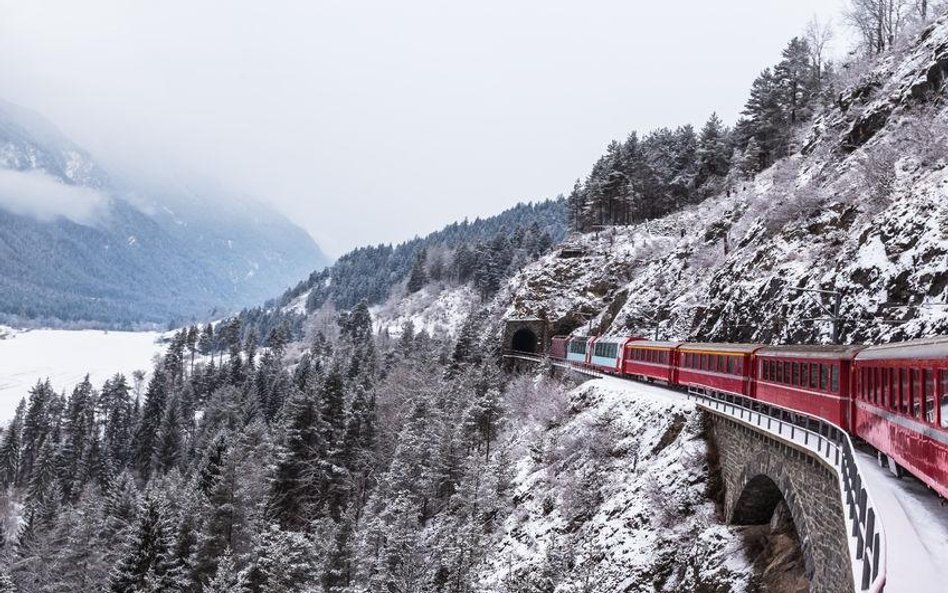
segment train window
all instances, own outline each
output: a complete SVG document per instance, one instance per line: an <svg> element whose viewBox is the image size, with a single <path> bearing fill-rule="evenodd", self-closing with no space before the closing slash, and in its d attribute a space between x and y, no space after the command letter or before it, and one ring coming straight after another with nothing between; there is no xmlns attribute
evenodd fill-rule
<svg viewBox="0 0 948 593"><path fill-rule="evenodd" d="M800 384L800 366L798 362L793 362L791 371L792 373L791 380L791 384L795 386Z"/></svg>
<svg viewBox="0 0 948 593"><path fill-rule="evenodd" d="M906 415L909 413L909 404L911 397L911 377L908 369L899 369L899 404L898 411Z"/></svg>
<svg viewBox="0 0 948 593"><path fill-rule="evenodd" d="M782 383L783 379L783 365L777 361L775 364L775 371L774 377L776 382Z"/></svg>
<svg viewBox="0 0 948 593"><path fill-rule="evenodd" d="M924 416L926 421L930 423L938 422L935 409L935 372L929 368L923 371L924 397Z"/></svg>
<svg viewBox="0 0 948 593"><path fill-rule="evenodd" d="M821 390L826 391L829 389L829 367L824 364L820 364L820 386Z"/></svg>
<svg viewBox="0 0 948 593"><path fill-rule="evenodd" d="M702 357L702 367L701 365L702 370L709 370L710 366L710 361L711 357L707 354L703 354Z"/></svg>
<svg viewBox="0 0 948 593"><path fill-rule="evenodd" d="M801 363L801 386L807 387L809 383L809 365L805 363Z"/></svg>
<svg viewBox="0 0 948 593"><path fill-rule="evenodd" d="M881 370L877 368L871 368L867 369L863 369L871 384L871 387L868 392L870 401L877 405L882 404L882 393ZM868 389L865 386L864 389Z"/></svg>
<svg viewBox="0 0 948 593"><path fill-rule="evenodd" d="M921 417L922 389L922 372L918 369L913 369L910 371L911 375L912 385L911 389L912 397L910 404L910 408L912 416L917 419Z"/></svg>
<svg viewBox="0 0 948 593"><path fill-rule="evenodd" d="M809 384L811 388L818 388L819 378L819 365L815 363L810 363L810 382Z"/></svg>
<svg viewBox="0 0 948 593"><path fill-rule="evenodd" d="M786 385L791 383L791 362L783 362L783 381Z"/></svg>
<svg viewBox="0 0 948 593"><path fill-rule="evenodd" d="M940 424L942 428L948 428L948 370L940 370L940 407L939 411L940 417Z"/></svg>
<svg viewBox="0 0 948 593"><path fill-rule="evenodd" d="M831 377L831 384L830 388L831 392L835 393L839 393L839 385L840 371L839 366L833 365L830 367Z"/></svg>
<svg viewBox="0 0 948 593"><path fill-rule="evenodd" d="M889 369L885 368L882 368L877 370L879 374L881 386L881 396L880 403L883 407L887 407L891 408L891 377Z"/></svg>

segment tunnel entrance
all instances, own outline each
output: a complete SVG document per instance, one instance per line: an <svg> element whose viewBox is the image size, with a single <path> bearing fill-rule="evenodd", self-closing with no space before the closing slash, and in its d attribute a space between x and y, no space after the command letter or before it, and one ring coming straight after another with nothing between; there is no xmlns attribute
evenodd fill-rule
<svg viewBox="0 0 948 593"><path fill-rule="evenodd" d="M521 328L513 334L511 342L512 349L515 351L530 353L538 353L538 338L534 332L527 328Z"/></svg>

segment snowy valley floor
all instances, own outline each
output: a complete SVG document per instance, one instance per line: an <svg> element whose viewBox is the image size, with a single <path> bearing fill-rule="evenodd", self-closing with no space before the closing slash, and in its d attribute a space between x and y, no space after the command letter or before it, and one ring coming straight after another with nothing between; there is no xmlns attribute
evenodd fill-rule
<svg viewBox="0 0 948 593"><path fill-rule="evenodd" d="M161 334L153 332L127 332L92 330L75 331L43 329L24 331L0 328L0 414L0 426L11 420L21 398L28 398L29 391L38 381L49 378L54 389L68 392L88 374L96 389L107 379L118 372L124 373L131 384L131 373L136 370L150 371L154 356L163 352L165 346L155 342Z"/></svg>

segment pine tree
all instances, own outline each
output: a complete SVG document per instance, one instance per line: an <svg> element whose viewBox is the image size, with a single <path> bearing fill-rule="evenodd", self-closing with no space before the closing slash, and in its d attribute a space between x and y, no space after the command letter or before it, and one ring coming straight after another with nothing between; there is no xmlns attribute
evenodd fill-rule
<svg viewBox="0 0 948 593"><path fill-rule="evenodd" d="M417 292L424 287L428 280L427 273L425 268L427 257L427 253L426 249L422 248L417 252L415 259L406 287L409 294Z"/></svg>
<svg viewBox="0 0 948 593"><path fill-rule="evenodd" d="M157 593L170 593L178 590L173 560L173 530L168 519L168 510L165 502L158 495L149 494L145 499L140 510L134 531L125 546L125 551L114 568L110 577L109 589L110 593L137 593L145 589Z"/></svg>
<svg viewBox="0 0 948 593"><path fill-rule="evenodd" d="M134 464L142 478L148 479L153 471L153 465L158 436L168 399L167 388L160 373L155 373L152 377L146 390L145 401L142 411L142 416L136 431L132 445L132 455Z"/></svg>
<svg viewBox="0 0 948 593"><path fill-rule="evenodd" d="M103 384L100 396L100 406L104 419L102 442L104 452L114 465L116 470L120 471L125 468L132 458L130 454L136 419L134 415L134 405L131 399L131 391L124 375L117 374Z"/></svg>
<svg viewBox="0 0 948 593"><path fill-rule="evenodd" d="M94 467L97 460L90 460L91 448L97 447L98 429L95 417L96 399L88 374L85 379L75 387L67 403L63 427L63 442L58 451L58 466L63 499L67 501L75 501L89 476L86 471Z"/></svg>
<svg viewBox="0 0 948 593"><path fill-rule="evenodd" d="M0 488L5 489L12 485L16 480L19 473L21 448L21 442L26 402L22 398L18 405L13 419L4 432L0 441Z"/></svg>
<svg viewBox="0 0 948 593"><path fill-rule="evenodd" d="M249 588L246 574L236 569L229 547L221 557L214 576L207 585L203 588L203 593L249 593Z"/></svg>
<svg viewBox="0 0 948 593"><path fill-rule="evenodd" d="M304 525L316 514L319 501L316 497L324 489L325 473L324 465L327 455L327 444L324 439L327 429L320 415L318 398L309 393L297 391L287 400L283 430L283 437L277 447L274 474L271 481L268 507L273 518L286 527L298 527Z"/></svg>
<svg viewBox="0 0 948 593"><path fill-rule="evenodd" d="M151 465L154 471L164 474L174 469L182 458L184 445L183 440L179 398L174 395L167 404L163 413L155 444L153 458Z"/></svg>
<svg viewBox="0 0 948 593"><path fill-rule="evenodd" d="M309 591L319 579L320 571L313 543L307 535L303 533L282 530L274 525L258 535L254 551L255 561L251 578L253 590L262 593L295 593Z"/></svg>
<svg viewBox="0 0 948 593"><path fill-rule="evenodd" d="M28 482L33 471L33 466L49 434L53 429L53 421L56 396L48 380L44 382L39 382L30 390L28 407L24 419L21 439L22 443L22 452L20 460L20 471L17 482L18 486Z"/></svg>
<svg viewBox="0 0 948 593"><path fill-rule="evenodd" d="M696 182L699 186L704 184L709 179L715 177L726 177L729 167L729 150L726 142L725 131L721 122L716 113L712 114L701 130L698 142L697 159L697 166L698 170Z"/></svg>

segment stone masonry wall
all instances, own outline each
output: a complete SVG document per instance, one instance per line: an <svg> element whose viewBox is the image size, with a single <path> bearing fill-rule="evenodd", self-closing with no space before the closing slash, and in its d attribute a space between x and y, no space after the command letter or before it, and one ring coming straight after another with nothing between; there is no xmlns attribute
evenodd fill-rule
<svg viewBox="0 0 948 593"><path fill-rule="evenodd" d="M837 474L832 468L810 454L730 418L707 412L712 422L712 436L720 453L721 470L725 488L725 513L728 522L742 524L763 524L770 521L781 499L785 501L800 539L812 593L853 593L852 574L846 527Z"/></svg>

